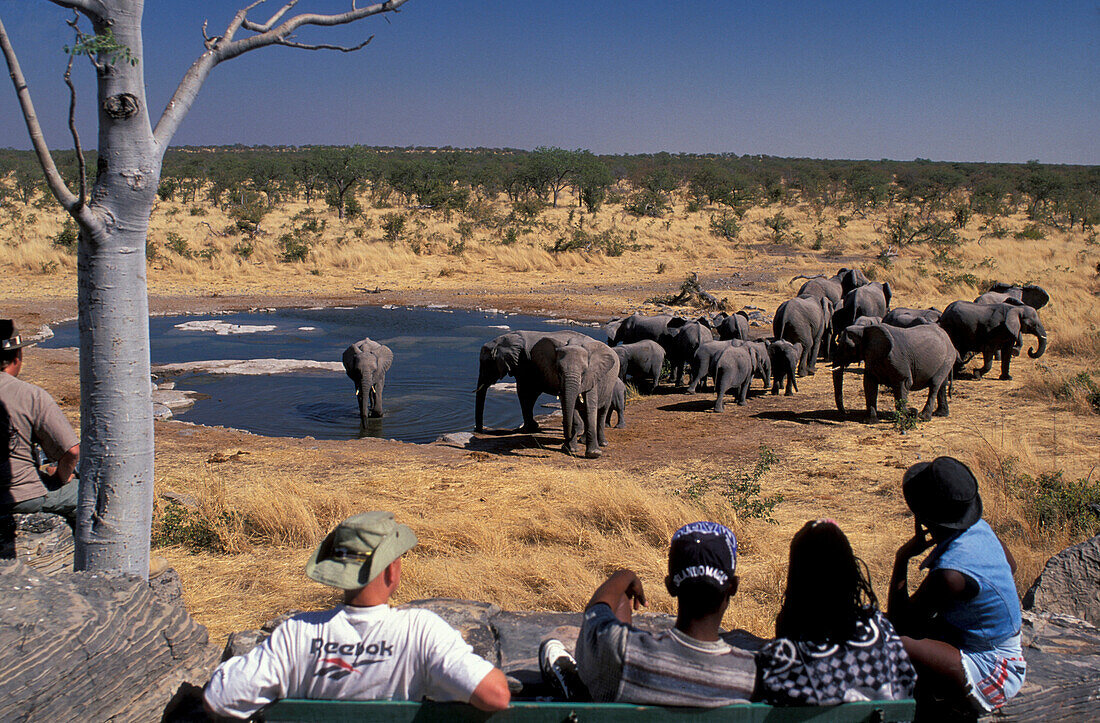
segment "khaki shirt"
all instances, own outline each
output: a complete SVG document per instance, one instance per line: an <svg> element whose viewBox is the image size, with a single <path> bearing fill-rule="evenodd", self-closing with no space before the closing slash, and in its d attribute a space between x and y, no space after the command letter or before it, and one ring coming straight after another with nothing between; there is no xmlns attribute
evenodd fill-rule
<svg viewBox="0 0 1100 723"><path fill-rule="evenodd" d="M56 403L44 389L20 380L5 372L0 371L0 504L14 504L45 495L48 490L42 482L32 455L32 441L40 445L51 460L57 461L70 449L80 443L77 435Z"/></svg>

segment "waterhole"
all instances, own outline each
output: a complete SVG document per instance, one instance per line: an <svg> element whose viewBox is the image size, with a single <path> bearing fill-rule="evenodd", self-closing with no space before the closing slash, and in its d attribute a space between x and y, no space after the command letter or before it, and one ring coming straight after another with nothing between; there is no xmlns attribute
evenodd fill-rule
<svg viewBox="0 0 1100 723"><path fill-rule="evenodd" d="M336 363L336 369L313 369L266 375L216 374L200 371L157 375L159 380L173 380L178 388L203 394L190 409L175 414L176 418L200 424L241 429L266 436L311 437L322 439L351 439L364 436L389 438L411 442L431 442L444 433L472 430L480 345L509 329L553 330L572 329L602 339L600 329L552 322L531 316L456 310L367 307L348 308L286 309L266 312L154 317L150 319L150 351L155 373L156 365L215 360L281 359ZM361 431L353 384L338 365L345 347L367 336L392 348L395 358L384 387L384 418L371 420ZM518 426L522 421L511 377L486 396L485 425L502 428ZM56 326L55 336L40 346L53 348L79 346L76 322ZM536 407L536 414L550 411L545 407ZM541 403L556 401L543 395Z"/></svg>

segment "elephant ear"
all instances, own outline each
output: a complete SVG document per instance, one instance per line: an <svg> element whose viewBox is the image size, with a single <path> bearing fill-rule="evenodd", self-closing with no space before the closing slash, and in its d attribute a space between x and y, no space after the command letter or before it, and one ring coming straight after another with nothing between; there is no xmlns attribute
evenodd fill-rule
<svg viewBox="0 0 1100 723"><path fill-rule="evenodd" d="M1020 343L1021 327L1020 317L1026 307L1025 306L1006 308L1002 325L1012 336L1018 344Z"/></svg>
<svg viewBox="0 0 1100 723"><path fill-rule="evenodd" d="M612 353L606 353L601 349L594 349L588 348L588 364L584 376L584 387L589 388L599 385L599 380L611 377L618 378L619 357Z"/></svg>
<svg viewBox="0 0 1100 723"><path fill-rule="evenodd" d="M679 316L675 316L668 322L667 327L669 329L678 328L684 326L689 320Z"/></svg>
<svg viewBox="0 0 1100 723"><path fill-rule="evenodd" d="M1038 309L1042 308L1048 303L1050 298L1048 293L1040 287L1035 285L1029 285L1022 288L1022 296L1024 303L1033 308Z"/></svg>
<svg viewBox="0 0 1100 723"><path fill-rule="evenodd" d="M865 359L869 351L874 350L877 356L881 358L886 358L890 353L894 345L894 339L884 326L880 325L870 325L863 327L862 338L862 348Z"/></svg>
<svg viewBox="0 0 1100 723"><path fill-rule="evenodd" d="M499 368L503 369L507 374L514 374L526 352L524 341L520 335L506 335L496 347L493 353Z"/></svg>

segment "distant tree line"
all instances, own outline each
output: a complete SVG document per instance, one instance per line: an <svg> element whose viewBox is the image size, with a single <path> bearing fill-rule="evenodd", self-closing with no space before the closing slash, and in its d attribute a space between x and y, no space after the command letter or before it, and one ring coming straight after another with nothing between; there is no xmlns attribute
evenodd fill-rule
<svg viewBox="0 0 1100 723"><path fill-rule="evenodd" d="M542 146L533 150L340 147L175 147L165 155L159 193L161 200L213 204L233 211L244 223L286 200L324 201L341 217L360 214L362 199L379 207L398 205L463 211L469 204L505 196L519 214L533 216L547 205L559 205L566 190L589 212L613 201L634 215L659 217L668 212L674 193L682 194L690 209L719 206L739 215L750 206L805 203L863 213L898 201L913 204L923 213L948 212L964 216L972 212L993 217L1023 207L1031 219L1065 228L1100 225L1100 166L936 162L920 159L913 161L843 161L726 154L651 154L599 156L586 151ZM0 154L0 203L50 203L32 152L5 149ZM54 152L61 172L71 181L79 171L71 152ZM95 152L89 152L85 167L95 169Z"/></svg>

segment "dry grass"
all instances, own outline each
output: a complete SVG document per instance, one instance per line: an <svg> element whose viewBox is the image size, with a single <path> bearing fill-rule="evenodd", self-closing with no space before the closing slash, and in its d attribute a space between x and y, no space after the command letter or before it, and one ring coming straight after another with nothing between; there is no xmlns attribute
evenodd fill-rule
<svg viewBox="0 0 1100 723"><path fill-rule="evenodd" d="M230 631L251 627L287 609L324 607L336 599L332 592L303 578L302 567L316 541L341 518L363 509L392 509L416 530L422 542L410 555L398 601L437 595L489 600L511 609L578 610L607 572L623 565L640 571L655 610L673 610L662 583L668 537L683 522L709 517L733 525L742 543L742 585L725 622L769 635L783 589L789 540L805 520L825 515L837 519L870 569L877 592L884 598L894 551L912 529L900 493L901 472L917 459L953 453L981 474L987 518L1007 540L1020 564L1017 585L1025 590L1048 556L1074 539L1064 530L1034 529L1003 479L1007 461L1028 475L1064 469L1067 478L1085 478L1100 461L1095 411L1079 396L1061 394L1067 379L1100 369L1099 247L1083 233L1048 229L1044 241L1020 241L1011 235L1029 223L1021 214L998 220L1007 235L994 239L988 220L976 219L959 232L964 244L938 255L926 247L903 248L887 267L876 262L888 209L840 221L834 209L784 208L792 235L776 246L763 222L777 207L749 209L734 244L709 234L711 208L688 214L680 201L666 219L634 219L613 206L583 220L586 232L616 232L632 249L620 256L578 251L551 253L546 249L577 226L582 214L565 206L548 210L506 246L500 229L477 226L460 250L459 217L412 211L404 234L395 243L382 239L381 216L396 209L368 209L363 218L342 223L324 209L294 202L267 215L255 240L223 233L232 221L216 208L193 217L190 204L159 204L151 223L150 240L158 249L148 271L151 294L178 297L327 295L358 299L356 287L381 287L402 295L532 309L545 308L602 318L636 308L697 270L719 296L772 310L798 287L789 278L857 264L895 287L895 305L923 307L976 296L986 280L1035 281L1051 291L1052 303L1040 312L1052 343L1041 365L1020 357L1013 382L957 383L951 418L921 425L904 437L885 425L774 420L798 431L778 452L782 460L765 479L763 492L784 494L774 524L738 519L720 495L685 496L684 473L712 461L670 457L664 464L593 468L556 457L436 456L411 447L271 440L198 428L182 437L178 425L158 425L156 489L193 495L201 518L211 521L223 553L163 550L184 579L188 606L218 642ZM49 241L61 228L61 216L40 210L33 225L0 216L0 297L17 310L74 295L75 258ZM311 218L325 221L324 230L308 236L311 250L305 262L283 263L278 239ZM38 351L28 376L75 403L72 378ZM833 407L826 373L801 381L790 407L810 411ZM250 454L228 464L207 461L227 444L246 445ZM193 254L210 247L209 258L185 257L167 249L168 232L178 233ZM730 438L740 433L736 420L749 409L730 415ZM508 209L498 201L491 210L502 217ZM244 259L241 243L253 246Z"/></svg>

